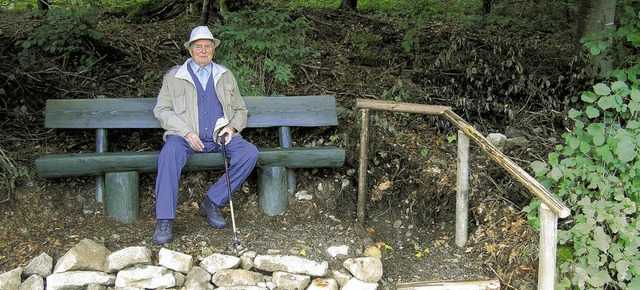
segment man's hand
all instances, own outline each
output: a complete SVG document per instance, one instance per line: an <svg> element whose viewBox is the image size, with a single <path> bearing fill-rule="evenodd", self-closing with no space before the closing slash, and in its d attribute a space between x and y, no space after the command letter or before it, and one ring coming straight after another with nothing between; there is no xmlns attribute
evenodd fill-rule
<svg viewBox="0 0 640 290"><path fill-rule="evenodd" d="M225 141L225 145L228 145L233 137L235 133L235 130L233 126L229 125L225 126L226 127L221 128L218 134L218 138L226 134Z"/></svg>
<svg viewBox="0 0 640 290"><path fill-rule="evenodd" d="M204 145L196 133L192 131L190 131L185 137L185 138L189 144L192 149L199 152L202 152L204 148Z"/></svg>

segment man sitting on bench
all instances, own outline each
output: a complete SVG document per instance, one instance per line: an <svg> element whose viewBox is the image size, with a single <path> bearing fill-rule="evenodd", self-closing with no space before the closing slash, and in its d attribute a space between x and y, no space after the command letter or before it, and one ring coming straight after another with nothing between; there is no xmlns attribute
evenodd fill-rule
<svg viewBox="0 0 640 290"><path fill-rule="evenodd" d="M156 217L157 221L153 239L156 244L164 244L172 241L172 232L178 198L178 184L181 172L187 160L196 152L219 152L223 149L219 141L220 137L226 134L226 153L229 160L229 170L231 192L235 192L242 184L252 171L257 161L258 153L257 147L245 140L238 133L246 127L248 112L234 76L228 69L211 61L215 50L220 43L206 26L198 26L191 31L190 38L184 45L191 55L183 65L172 68L164 77L154 110L154 114L165 130L164 137L165 142L158 158L158 171L155 188L156 196ZM229 202L230 197L225 178L221 178L210 187L204 200L199 207L213 228L225 228L226 221L221 212L221 208Z"/></svg>

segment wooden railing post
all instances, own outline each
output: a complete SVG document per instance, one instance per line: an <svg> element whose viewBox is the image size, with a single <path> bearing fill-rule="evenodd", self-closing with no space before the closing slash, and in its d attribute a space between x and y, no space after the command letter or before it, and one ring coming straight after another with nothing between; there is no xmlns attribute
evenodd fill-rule
<svg viewBox="0 0 640 290"><path fill-rule="evenodd" d="M538 285L538 290L554 289L556 283L555 279L556 263L557 241L557 224L558 216L543 203L540 206L540 230L539 253Z"/></svg>
<svg viewBox="0 0 640 290"><path fill-rule="evenodd" d="M358 195L357 214L357 218L362 225L364 225L365 219L365 206L366 200L367 178L368 152L369 132L369 108L361 110L362 115L361 126L362 126L360 138L359 172L358 177Z"/></svg>
<svg viewBox="0 0 640 290"><path fill-rule="evenodd" d="M457 189L456 202L456 229L455 242L458 247L463 247L466 243L468 235L468 200L469 178L469 154L470 140L464 132L458 129L457 146L458 145L456 191Z"/></svg>

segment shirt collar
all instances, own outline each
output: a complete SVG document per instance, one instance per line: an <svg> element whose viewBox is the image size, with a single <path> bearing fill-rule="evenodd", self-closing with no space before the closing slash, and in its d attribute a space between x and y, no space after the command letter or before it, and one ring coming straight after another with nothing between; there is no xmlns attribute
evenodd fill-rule
<svg viewBox="0 0 640 290"><path fill-rule="evenodd" d="M212 64L211 62L206 65L205 67L201 67L191 60L189 63L190 67L194 73L198 73L198 71L202 68L206 70L206 72L210 74L212 71Z"/></svg>

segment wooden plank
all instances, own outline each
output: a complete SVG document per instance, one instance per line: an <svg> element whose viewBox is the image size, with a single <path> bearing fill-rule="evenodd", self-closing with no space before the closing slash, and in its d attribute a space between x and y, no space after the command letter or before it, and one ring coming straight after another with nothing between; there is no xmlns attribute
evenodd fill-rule
<svg viewBox="0 0 640 290"><path fill-rule="evenodd" d="M156 98L107 98L103 99L53 99L47 100L45 119L45 128L65 128L78 129L101 128L160 128L160 124L153 114L153 109L156 103ZM333 96L292 96L288 97L244 97L249 113L247 127L251 128L281 126L312 127L317 126L334 126L338 124L335 99Z"/></svg>
<svg viewBox="0 0 640 290"><path fill-rule="evenodd" d="M467 281L429 281L421 282L399 283L396 285L396 289L411 290L500 290L500 282L496 278L491 280Z"/></svg>
<svg viewBox="0 0 640 290"><path fill-rule="evenodd" d="M160 152L107 152L105 153L61 154L53 154L38 158L35 162L39 175L44 178L72 176L85 176L96 175L111 172L133 171L142 172L155 172L157 168L157 159ZM330 146L321 147L268 148L259 149L259 157L257 166L284 166L292 168L341 167L345 160L345 150L341 148ZM218 169L223 168L222 153L196 153L187 163L184 170L195 170Z"/></svg>

